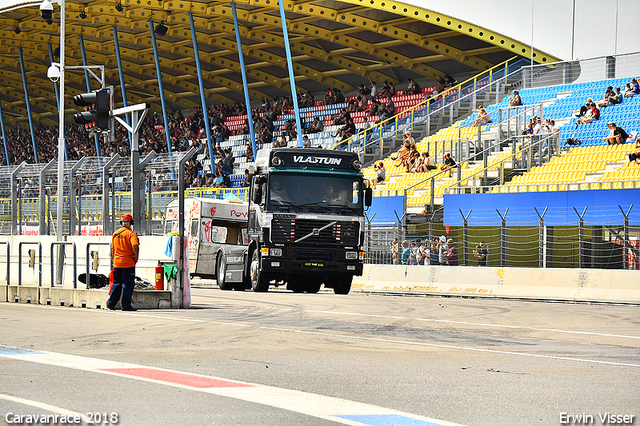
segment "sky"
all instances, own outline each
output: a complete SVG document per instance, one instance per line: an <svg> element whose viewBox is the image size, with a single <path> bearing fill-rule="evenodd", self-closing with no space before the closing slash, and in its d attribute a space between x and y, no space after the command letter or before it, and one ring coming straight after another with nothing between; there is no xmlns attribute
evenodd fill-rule
<svg viewBox="0 0 640 426"><path fill-rule="evenodd" d="M640 24L636 23L640 14L640 0L402 0L408 4L412 4L457 18L497 32L529 45L533 42L535 48L564 60L585 59L640 51ZM13 0L0 0L0 8L23 2ZM575 2L575 28L573 24L573 6ZM573 27L575 30L575 42L572 46Z"/></svg>

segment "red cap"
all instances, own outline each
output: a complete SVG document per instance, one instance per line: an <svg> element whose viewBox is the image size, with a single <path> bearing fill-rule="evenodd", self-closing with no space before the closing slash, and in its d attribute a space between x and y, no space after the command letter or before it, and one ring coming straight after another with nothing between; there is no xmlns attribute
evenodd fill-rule
<svg viewBox="0 0 640 426"><path fill-rule="evenodd" d="M128 214L124 214L126 215L123 215L122 219L123 223L125 221L131 222L132 218L133 219L132 215Z"/></svg>

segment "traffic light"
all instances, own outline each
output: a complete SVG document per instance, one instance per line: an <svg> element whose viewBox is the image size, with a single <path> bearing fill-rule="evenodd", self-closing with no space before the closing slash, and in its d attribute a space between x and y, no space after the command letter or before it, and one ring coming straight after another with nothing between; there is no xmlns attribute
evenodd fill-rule
<svg viewBox="0 0 640 426"><path fill-rule="evenodd" d="M85 111L74 114L74 121L79 124L84 124L88 130L94 129L102 132L106 132L110 131L110 121L111 101L110 94L108 89L100 89L102 90L77 95L73 97L74 104L85 107Z"/></svg>

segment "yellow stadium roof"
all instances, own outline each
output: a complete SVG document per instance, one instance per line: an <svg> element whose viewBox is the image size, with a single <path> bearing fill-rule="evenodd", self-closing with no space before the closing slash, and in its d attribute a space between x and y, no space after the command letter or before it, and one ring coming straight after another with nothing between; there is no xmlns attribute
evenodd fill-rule
<svg viewBox="0 0 640 426"><path fill-rule="evenodd" d="M347 93L368 80L402 82L409 78L426 80L447 73L455 77L471 75L515 56L531 58L531 47L495 32L427 9L387 0L323 0L319 1L286 1L285 6L296 81L298 91L321 92L328 87L336 87ZM82 65L80 35L84 41L88 65L104 65L107 83L116 87L116 106L121 106L120 87L114 40L114 28L118 34L128 104L149 102L154 110L160 111L160 99L150 29L161 23L168 28L165 36L156 35L164 92L169 110L186 109L201 106L189 17L191 11L194 17L206 96L210 102L231 103L244 100L239 61L230 2L223 1L192 2L147 0L73 1L66 0L66 65ZM26 105L18 51L22 48L32 113L35 120L51 126L57 123L56 99L53 85L45 75L51 62L49 44L55 52L59 44L59 7L54 5L53 23L49 25L42 20L37 2L0 9L0 83L4 90L0 95L5 122L11 126L26 122ZM289 95L290 91L278 2L273 0L240 0L236 4L251 100ZM86 92L85 73L77 70L66 72L65 110L70 113L79 110L71 101L71 96ZM538 63L551 63L559 59L535 50L532 55Z"/></svg>

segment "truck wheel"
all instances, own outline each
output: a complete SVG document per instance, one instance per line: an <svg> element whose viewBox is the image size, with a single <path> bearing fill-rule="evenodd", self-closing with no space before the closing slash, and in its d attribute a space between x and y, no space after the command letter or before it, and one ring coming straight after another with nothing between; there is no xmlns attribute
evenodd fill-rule
<svg viewBox="0 0 640 426"><path fill-rule="evenodd" d="M345 277L337 277L335 280L334 293L337 294L345 295L349 294L352 282L353 277L352 276L349 276Z"/></svg>
<svg viewBox="0 0 640 426"><path fill-rule="evenodd" d="M224 259L224 255L219 254L217 258L216 267L216 280L217 284L221 290L232 290L233 285L229 283L226 283L225 279L226 269L226 262Z"/></svg>
<svg viewBox="0 0 640 426"><path fill-rule="evenodd" d="M321 287L322 283L323 282L319 279L315 278L310 278L306 284L305 289L307 293L318 293Z"/></svg>
<svg viewBox="0 0 640 426"><path fill-rule="evenodd" d="M269 280L267 276L261 270L260 265L259 252L257 249L253 251L250 267L250 277L251 287L254 292L267 292L269 287Z"/></svg>

